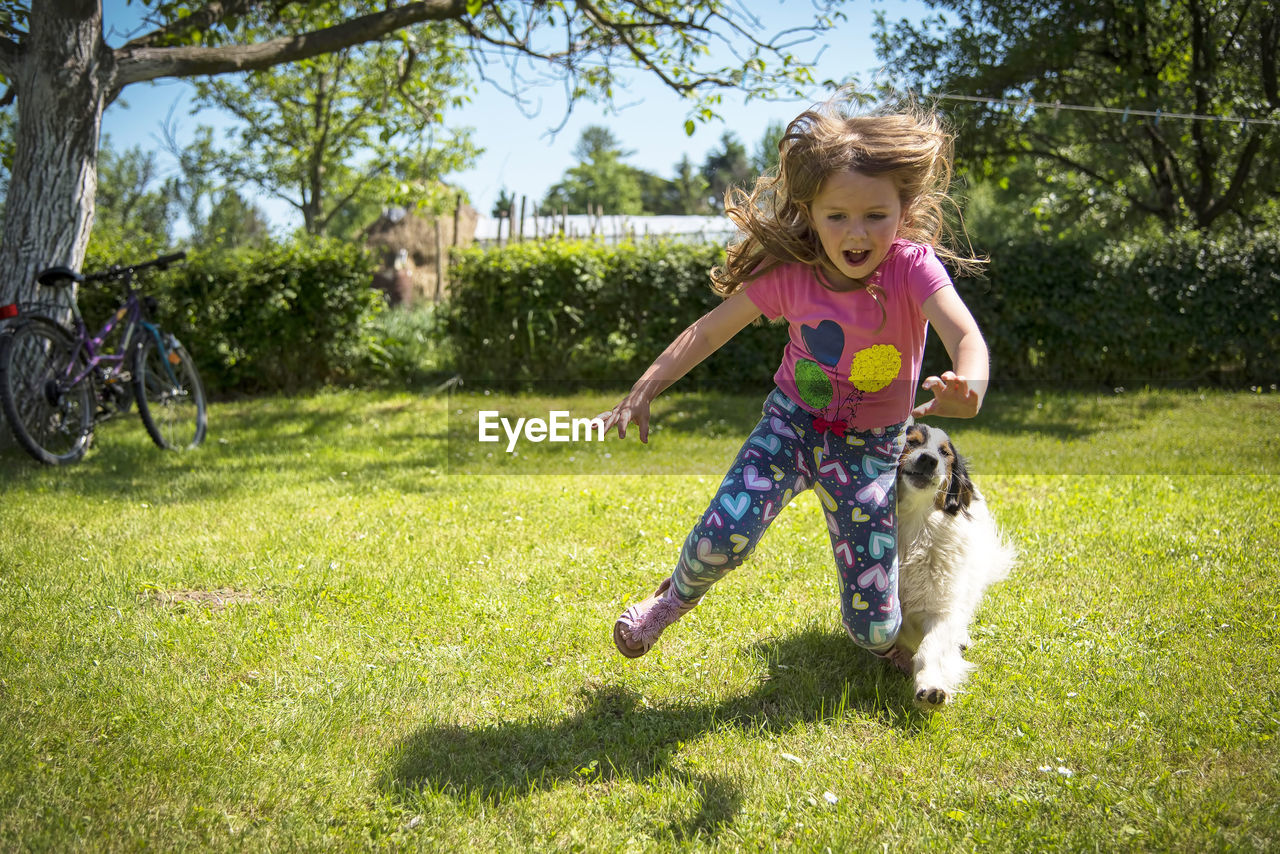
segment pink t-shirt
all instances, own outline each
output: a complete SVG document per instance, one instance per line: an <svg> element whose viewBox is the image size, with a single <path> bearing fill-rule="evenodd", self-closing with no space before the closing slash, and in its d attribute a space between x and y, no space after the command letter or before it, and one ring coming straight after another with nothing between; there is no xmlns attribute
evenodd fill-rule
<svg viewBox="0 0 1280 854"><path fill-rule="evenodd" d="M783 392L807 410L827 420L844 422L861 431L903 422L909 416L917 387L928 324L920 308L931 295L953 283L931 247L897 239L871 279L884 290L881 299L887 318L880 329L882 314L873 297L864 291L836 292L822 286L812 267L797 263L782 265L747 285L746 294L765 316L772 320L783 317L788 321L790 337L774 380Z"/></svg>

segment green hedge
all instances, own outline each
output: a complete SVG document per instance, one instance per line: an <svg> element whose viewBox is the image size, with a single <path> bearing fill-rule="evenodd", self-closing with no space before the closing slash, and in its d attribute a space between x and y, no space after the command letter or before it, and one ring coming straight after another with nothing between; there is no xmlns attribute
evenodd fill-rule
<svg viewBox="0 0 1280 854"><path fill-rule="evenodd" d="M993 375L999 385L1056 383L1069 386L1179 384L1244 386L1280 382L1280 234L1258 234L1229 241L1180 232L1154 240L1106 246L1101 250L1076 242L1027 241L990 247L991 264L985 278L958 281L958 287L982 328L992 354ZM723 257L720 247L671 243L625 244L611 248L593 242L547 242L517 244L501 250L468 250L457 256L446 325L463 376L474 380L570 383L599 380L629 384L683 328L719 301L709 288L708 270ZM760 323L747 328L688 378L690 383L743 389L767 387L786 339L785 327ZM936 336L931 336L925 359L926 373L947 369L950 361Z"/></svg>
<svg viewBox="0 0 1280 854"><path fill-rule="evenodd" d="M1280 233L1244 235L1228 241L1191 232L1108 245L1092 251L1084 244L1069 242L1026 242L990 248L991 263L986 279L959 283L992 351L993 375L999 382L1057 382L1072 386L1215 385L1240 387L1280 382Z"/></svg>
<svg viewBox="0 0 1280 854"><path fill-rule="evenodd" d="M191 350L210 393L250 393L285 391L348 380L367 367L379 349L372 322L384 303L379 293L371 288L374 262L362 249L339 241L314 238L256 248L190 253L186 262L144 281L144 291L158 298L158 322L175 331ZM91 323L100 323L120 295L92 287L81 289L80 306Z"/></svg>
<svg viewBox="0 0 1280 854"><path fill-rule="evenodd" d="M709 269L723 259L722 247L672 242L626 243L612 247L593 242L555 240L515 244L501 250L468 249L455 256L446 325L460 371L466 379L499 382L568 384L595 381L630 384L683 328L720 302L710 287ZM761 323L747 328L710 361L692 372L686 383L766 388L786 339L785 328Z"/></svg>

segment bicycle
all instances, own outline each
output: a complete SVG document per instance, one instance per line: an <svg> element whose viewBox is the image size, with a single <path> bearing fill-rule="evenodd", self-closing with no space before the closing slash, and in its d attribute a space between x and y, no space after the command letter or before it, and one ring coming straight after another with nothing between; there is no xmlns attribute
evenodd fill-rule
<svg viewBox="0 0 1280 854"><path fill-rule="evenodd" d="M120 281L126 291L123 303L95 335L90 333L75 301L71 300L72 329L48 316L1 306L11 318L0 336L0 405L18 444L35 459L51 466L80 461L91 443L95 425L129 410L136 399L142 421L153 442L162 449L193 449L203 441L207 426L206 400L199 376L189 352L173 334L164 331L149 319L156 302L133 286L139 272L164 269L186 257L183 252L129 265L115 265L97 274L83 275L67 267L51 267L36 276L40 286L57 289L94 282Z"/></svg>

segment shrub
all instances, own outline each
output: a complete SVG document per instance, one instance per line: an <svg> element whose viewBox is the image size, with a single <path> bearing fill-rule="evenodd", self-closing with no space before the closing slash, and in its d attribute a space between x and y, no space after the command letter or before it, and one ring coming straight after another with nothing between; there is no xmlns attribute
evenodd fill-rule
<svg viewBox="0 0 1280 854"><path fill-rule="evenodd" d="M249 393L296 389L345 380L371 358L376 343L371 324L383 302L372 286L373 262L362 249L338 241L312 238L263 247L190 253L186 262L146 280L144 290L158 300L157 317L161 324L173 330L190 348L208 391ZM91 326L100 323L119 294L86 287L79 302Z"/></svg>
<svg viewBox="0 0 1280 854"><path fill-rule="evenodd" d="M373 358L359 379L370 385L421 388L432 386L445 379L452 366L448 345L443 328L442 312L434 305L428 303L407 308L396 308L379 313L373 325L373 332L377 341Z"/></svg>
<svg viewBox="0 0 1280 854"><path fill-rule="evenodd" d="M1206 237L1196 231L1106 245L1095 251L1082 242L1021 241L989 249L992 262L986 279L960 285L992 351L993 375L998 380L1054 382L1070 385L1246 385L1275 382L1280 375L1280 233L1261 233L1228 239ZM937 368L938 347L928 362Z"/></svg>
<svg viewBox="0 0 1280 854"><path fill-rule="evenodd" d="M1242 386L1276 382L1280 374L1280 234L1264 233L1227 240L1191 232L1103 245L1087 240L1020 239L988 248L991 262L985 278L956 282L988 340L996 383L1053 383L1067 386L1205 384ZM671 243L624 244L611 248L594 242L519 243L503 250L469 250L458 255L446 325L462 371L469 379L572 382L600 380L629 384L680 331L719 301L709 288L708 270L723 257L720 247ZM761 323L747 328L687 380L695 384L741 389L767 387L786 339L785 329ZM926 349L924 373L937 373L950 367L949 357L934 335Z"/></svg>
<svg viewBox="0 0 1280 854"><path fill-rule="evenodd" d="M492 382L553 382L558 384L594 381L630 384L679 332L720 301L709 287L709 270L724 257L720 246L663 241L621 244L613 247L589 241L545 241L516 244L500 250L467 249L456 256L446 326L461 370L467 378ZM689 383L729 387L743 382L766 388L786 338L785 330L761 324L744 330L715 357L713 366L702 366L690 374Z"/></svg>

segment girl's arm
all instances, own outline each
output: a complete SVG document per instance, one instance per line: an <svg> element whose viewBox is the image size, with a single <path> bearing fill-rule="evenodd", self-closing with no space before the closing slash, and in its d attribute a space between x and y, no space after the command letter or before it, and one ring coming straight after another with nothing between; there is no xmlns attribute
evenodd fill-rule
<svg viewBox="0 0 1280 854"><path fill-rule="evenodd" d="M930 415L965 418L974 417L980 409L989 381L989 358L987 348L975 321L955 288L951 286L942 288L929 297L922 306L923 313L940 337L952 361L954 370L926 378L921 387L934 393L934 398L915 408L911 414L916 417Z"/></svg>
<svg viewBox="0 0 1280 854"><path fill-rule="evenodd" d="M610 411L598 416L604 420L606 434L617 424L619 438L625 438L627 425L634 422L638 426L640 440L647 443L650 402L718 349L751 322L760 316L761 312L745 293L740 291L722 302L683 331L655 360L636 382L628 395Z"/></svg>

